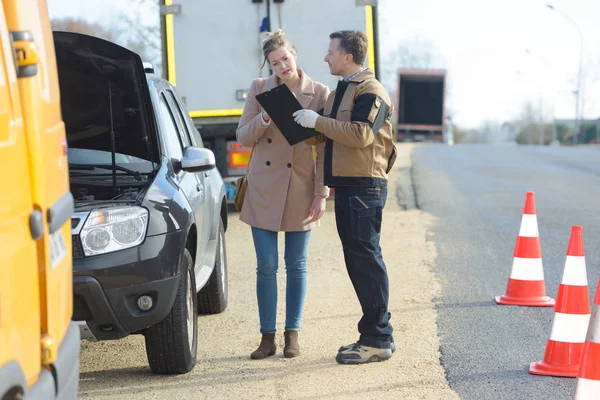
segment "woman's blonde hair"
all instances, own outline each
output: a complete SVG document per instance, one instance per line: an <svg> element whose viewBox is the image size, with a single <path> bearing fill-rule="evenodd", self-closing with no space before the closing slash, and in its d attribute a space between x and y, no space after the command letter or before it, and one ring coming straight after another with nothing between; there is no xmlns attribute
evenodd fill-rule
<svg viewBox="0 0 600 400"><path fill-rule="evenodd" d="M296 53L291 43L285 38L285 34L282 29L278 29L275 33L268 33L266 38L263 41L263 50L264 60L262 65L260 69L262 71L265 65L268 61L268 55L272 52L277 50L280 48L284 48L288 49L292 53Z"/></svg>

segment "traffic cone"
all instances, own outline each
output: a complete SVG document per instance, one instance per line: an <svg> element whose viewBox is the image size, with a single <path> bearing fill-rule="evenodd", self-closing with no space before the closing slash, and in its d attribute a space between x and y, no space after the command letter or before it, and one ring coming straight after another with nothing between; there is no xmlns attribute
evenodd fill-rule
<svg viewBox="0 0 600 400"><path fill-rule="evenodd" d="M578 372L590 318L590 310L587 278L581 227L573 225L566 259L562 281L559 286L552 328L549 339L547 343L543 361L531 363L529 371L531 374L567 377L576 377Z"/></svg>
<svg viewBox="0 0 600 400"><path fill-rule="evenodd" d="M542 259L534 197L534 192L527 192L519 234L516 241L511 274L508 281L505 295L495 297L496 304L504 305L539 306L554 306L554 300L546 295Z"/></svg>
<svg viewBox="0 0 600 400"><path fill-rule="evenodd" d="M574 399L577 400L595 400L600 399L600 279L599 279L590 321L584 346L579 370L577 376L577 382Z"/></svg>

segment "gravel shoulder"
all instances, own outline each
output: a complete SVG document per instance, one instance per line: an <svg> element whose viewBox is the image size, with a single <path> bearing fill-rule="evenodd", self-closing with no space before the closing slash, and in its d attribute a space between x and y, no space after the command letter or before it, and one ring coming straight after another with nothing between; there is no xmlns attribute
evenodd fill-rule
<svg viewBox="0 0 600 400"><path fill-rule="evenodd" d="M142 336L133 336L113 342L82 342L80 386L80 398L109 399L255 399L459 399L458 395L449 388L440 359L434 299L440 295L441 287L433 271L436 259L435 243L431 242L431 227L436 223L433 217L415 208L406 207L407 199L403 196L413 196L405 174L410 170L410 154L414 146L398 144L399 156L391 176L388 201L384 213L382 247L390 278L390 308L398 349L389 361L359 366L338 365L334 360L339 345L353 342L358 338L357 323L361 314L359 304L345 269L341 246L337 234L332 200L328 202L328 209L319 228L313 231L309 250L307 295L300 340L302 356L294 359L285 359L282 353L285 304L285 270L283 262L283 235L280 235L279 307L277 340L278 351L276 356L257 361L248 358L259 342L258 319L255 291L255 255L249 227L239 221L237 213L230 213L230 224L226 235L229 272L229 308L220 315L199 317L198 363L191 373L178 376L156 376L149 372Z"/></svg>

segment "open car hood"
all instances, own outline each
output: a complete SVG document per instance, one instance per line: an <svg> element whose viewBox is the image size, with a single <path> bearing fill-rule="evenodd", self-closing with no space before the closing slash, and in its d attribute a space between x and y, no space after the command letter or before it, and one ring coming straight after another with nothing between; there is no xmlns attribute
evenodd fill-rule
<svg viewBox="0 0 600 400"><path fill-rule="evenodd" d="M114 43L95 37L77 33L53 31L59 79L63 119L65 123L69 147L112 152L112 130L115 138L114 149L117 153L129 155L153 162L159 162L157 130L147 81L141 58L135 53Z"/></svg>

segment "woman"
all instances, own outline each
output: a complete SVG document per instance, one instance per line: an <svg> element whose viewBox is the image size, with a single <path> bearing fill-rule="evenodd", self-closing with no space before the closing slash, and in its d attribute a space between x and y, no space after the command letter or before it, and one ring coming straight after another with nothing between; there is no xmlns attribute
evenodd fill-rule
<svg viewBox="0 0 600 400"><path fill-rule="evenodd" d="M239 219L251 226L257 259L257 296L262 339L257 350L251 354L251 359L261 359L276 354L275 340L277 304L278 232L285 232L286 296L285 346L284 355L289 358L299 356L298 336L306 289L306 271L307 249L311 229L316 228L325 210L329 189L323 185L323 167L324 143L313 139L290 146L282 134L254 97L258 94L285 83L295 95L303 108L317 111L323 108L329 93L328 86L312 81L296 64L297 54L280 29L267 37L263 44L264 65L268 62L273 73L269 78L254 80L249 91L243 113L236 132L238 141L245 147L255 146L250 163L246 193ZM316 145L317 155L316 169L311 144Z"/></svg>

